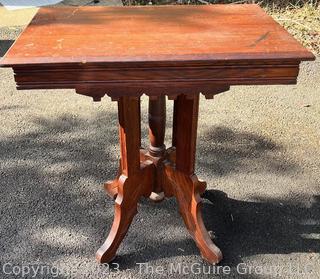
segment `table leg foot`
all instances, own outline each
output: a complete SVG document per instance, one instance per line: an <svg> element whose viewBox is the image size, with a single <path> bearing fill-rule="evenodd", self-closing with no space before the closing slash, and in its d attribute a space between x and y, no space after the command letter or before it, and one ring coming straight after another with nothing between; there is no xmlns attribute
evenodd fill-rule
<svg viewBox="0 0 320 279"><path fill-rule="evenodd" d="M97 261L104 264L114 259L117 250L122 240L126 234L135 214L137 213L137 204L141 196L149 197L151 193L154 176L155 168L151 160L140 161L141 131L140 122L140 102L139 98L121 97L118 101L119 135L120 139L120 148L121 156L118 175L113 182L105 184L105 188L108 194L116 198L115 203L115 214L113 224L110 232L106 240L96 254Z"/></svg>
<svg viewBox="0 0 320 279"><path fill-rule="evenodd" d="M176 198L179 205L179 210L187 228L197 245L203 258L208 262L212 264L219 263L222 259L222 254L220 250L212 241L207 231L203 222L201 210L202 201L201 200L200 194L204 192L206 188L206 182L199 180L196 175L187 175L174 169L174 167L168 162L165 167L166 178L168 180L166 184L171 186L172 190L171 191Z"/></svg>
<svg viewBox="0 0 320 279"><path fill-rule="evenodd" d="M112 182L117 184L117 196L115 202L115 212L114 221L110 232L105 242L96 253L96 258L99 263L107 263L111 261L115 258L116 252L121 242L126 234L133 219L137 211L137 204L141 196L149 197L151 191L150 182L152 181L154 173L154 167L151 161L141 164L141 174L129 178L124 175L120 175L117 181Z"/></svg>
<svg viewBox="0 0 320 279"><path fill-rule="evenodd" d="M197 245L203 258L211 264L215 264L221 261L222 257L221 251L211 240L209 234L204 225L201 210L201 199L200 195L206 190L206 183L199 180L195 174L195 160L198 116L199 104L199 93L192 96L179 95L174 102L173 131L172 144L174 148L170 150L168 158L165 165L165 173L167 182L165 184L170 193L175 196L179 205L179 209L187 228Z"/></svg>

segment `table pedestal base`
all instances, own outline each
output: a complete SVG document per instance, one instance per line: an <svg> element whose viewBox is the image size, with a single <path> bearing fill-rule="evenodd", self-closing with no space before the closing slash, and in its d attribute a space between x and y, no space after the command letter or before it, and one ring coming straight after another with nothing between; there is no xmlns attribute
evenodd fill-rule
<svg viewBox="0 0 320 279"><path fill-rule="evenodd" d="M179 206L179 210L187 228L197 245L203 258L211 264L218 263L222 258L222 254L212 241L203 223L201 211L201 194L206 190L206 183L198 179L194 172L195 150L199 95L188 98L182 95L175 99L173 133L173 147L166 150L158 149L159 152L154 152L155 148L148 151L140 148L140 110L139 101L128 97L123 97L118 101L119 107L121 158L119 172L115 180L108 182L104 185L107 194L115 199L115 216L111 230L107 239L96 255L98 261L104 263L112 261L120 244L126 233L137 211L137 204L141 196L149 197L152 192L159 193L163 192L165 197L176 197ZM160 145L163 146L160 139Z"/></svg>

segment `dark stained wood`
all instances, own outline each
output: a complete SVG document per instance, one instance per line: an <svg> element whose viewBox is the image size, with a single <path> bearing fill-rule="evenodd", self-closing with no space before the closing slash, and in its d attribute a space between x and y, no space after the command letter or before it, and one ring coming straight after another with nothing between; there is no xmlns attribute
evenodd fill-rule
<svg viewBox="0 0 320 279"><path fill-rule="evenodd" d="M173 138L175 142L176 152L176 169L186 174L190 175L194 174L195 156L196 148L197 126L198 119L199 99L199 94L195 94L192 99L187 99L185 95L180 95L177 99L174 104L174 115Z"/></svg>
<svg viewBox="0 0 320 279"><path fill-rule="evenodd" d="M149 138L150 142L149 151L152 156L157 157L162 157L165 150L164 140L165 136L166 116L166 99L164 95L163 95L154 100L149 99L149 109L148 113L149 129Z"/></svg>
<svg viewBox="0 0 320 279"><path fill-rule="evenodd" d="M164 155L166 148L164 144L166 123L166 99L165 95L161 95L154 99L149 98L148 118L149 124L149 137L150 145L148 150L152 160L157 169L160 168L157 172L158 175L154 181L153 188L153 192L159 194L163 192L162 187L163 182L162 181L162 162L161 158L165 156ZM164 198L164 195L160 199Z"/></svg>
<svg viewBox="0 0 320 279"><path fill-rule="evenodd" d="M112 7L81 7L41 8L28 27L8 53L3 63L8 65L27 64L66 63L65 64L75 63L92 64L98 62L103 62L170 61L186 61L190 60L207 61L258 59L296 59L300 60L313 59L313 55L304 48L278 24L257 5L208 5L208 6Z"/></svg>
<svg viewBox="0 0 320 279"><path fill-rule="evenodd" d="M145 93L151 97L165 94L174 98L179 94L200 93L194 91L201 89L206 96L213 96L209 89L219 86L265 84L296 84L300 61L315 59L314 55L304 48L257 5L211 5L207 6L118 7L83 7L41 8L33 20L1 62L3 66L13 67L18 89L46 89L75 88L77 92L93 97L97 102L106 94L115 99L119 96L139 96ZM89 89L99 87L99 93ZM120 90L120 86L128 89Z"/></svg>
<svg viewBox="0 0 320 279"><path fill-rule="evenodd" d="M83 69L83 74L79 75L79 69L67 70L51 71L50 66L46 67L41 66L38 70L30 69L23 69L14 67L15 77L18 89L52 89L75 88L78 93L85 91L85 94L93 97L99 93L100 98L106 94L112 97L112 95L122 96L123 95L140 97L143 93L149 96L157 96L160 94L172 95L193 93L201 88L203 94L211 94L211 91L223 86L238 85L282 84L296 84L299 68L299 63L295 62L271 65L265 64L262 60L261 64L237 65L236 61L233 65L217 66L213 65L209 66L175 67L161 67L157 70L153 70L149 67L142 67L123 70L122 68L106 70L102 68L94 69ZM126 88L126 90L121 90L121 88ZM96 89L91 91L92 88Z"/></svg>
<svg viewBox="0 0 320 279"><path fill-rule="evenodd" d="M163 149L161 157L159 153L158 152L157 156L151 155L151 154L149 150L141 149L140 156L141 163L142 162L151 161L154 166L153 181L149 183L152 190L151 196L150 194L149 198L153 201L158 202L162 201L165 197L163 186L164 182L164 162L166 154L166 150L164 150Z"/></svg>
<svg viewBox="0 0 320 279"><path fill-rule="evenodd" d="M296 84L300 66L301 61L316 59L314 55L303 47L257 5L221 5L189 6L102 7L79 7L41 8L30 24L1 61L0 66L13 67L17 89L55 89L72 88L79 94L92 97L96 102L106 95L118 102L121 156L118 174L113 181L105 183L104 187L108 195L115 199L115 217L109 236L97 253L98 262L104 263L112 260L137 211L137 204L141 196L149 197L152 191L159 193L163 191L166 197L175 197L178 201L180 212L204 259L211 263L218 263L222 258L221 251L212 242L202 220L200 195L205 191L206 183L199 180L194 172L199 99L200 93L210 100L217 94L228 91L231 85ZM149 96L149 128L150 146L148 151L141 147L140 97L143 93ZM165 149L164 143L165 127L165 96L174 101L172 148Z"/></svg>
<svg viewBox="0 0 320 279"><path fill-rule="evenodd" d="M96 253L97 260L101 263L106 263L112 261L121 242L127 232L129 227L132 222L133 218L137 212L137 203L142 196L148 197L151 193L149 187L153 177L154 167L151 161L146 164L142 164L139 173L133 176L126 177L125 175L121 175L118 180L118 185L116 193L114 221L109 234L106 240Z"/></svg>
<svg viewBox="0 0 320 279"><path fill-rule="evenodd" d="M141 196L148 197L151 192L150 183L152 183L154 167L151 161L146 161L140 165L140 100L135 98L121 97L118 103L119 125L119 131L121 154L121 161L120 163L121 173L112 184L117 186L117 190L112 188L111 196L116 196L115 205L115 215L112 227L108 237L103 245L97 252L96 257L98 261L102 263L111 261L115 256L117 250L131 223L133 218L137 211L137 203Z"/></svg>
<svg viewBox="0 0 320 279"><path fill-rule="evenodd" d="M124 82L133 81L139 82L144 81L162 81L160 80L180 81L197 80L218 81L222 79L232 80L249 78L256 79L262 78L266 76L270 78L290 77L297 74L297 64L289 64L283 63L279 65L252 64L238 66L234 65L222 66L211 65L207 66L178 67L164 67L156 69L151 69L147 67L131 68L127 69L119 68L108 68L107 70L102 68L84 68L81 75L77 75L72 69L51 70L50 67L42 67L42 71L29 69L35 76L33 80L42 83L49 81L60 83L67 83L71 81L75 83L81 83L82 81L93 82L116 82L120 80ZM25 75L27 70L21 69L15 69L17 75L16 80L18 83L31 82ZM146 78L146 72L150 72L147 79Z"/></svg>
<svg viewBox="0 0 320 279"><path fill-rule="evenodd" d="M120 143L121 161L121 166L122 174L127 176L136 174L140 169L140 161L139 157L141 144L140 117L140 100L136 98L125 97L121 97L118 103L118 110Z"/></svg>
<svg viewBox="0 0 320 279"><path fill-rule="evenodd" d="M198 179L194 172L196 148L197 127L199 103L199 94L195 94L193 97L188 99L186 96L180 95L174 103L174 111L173 142L175 149L171 150L175 155L167 155L176 161L168 160L165 163L165 189L169 191L169 195L174 195L178 201L180 212L188 229L199 249L203 258L210 263L213 264L220 262L222 258L222 254L219 248L214 245L203 223L201 211L201 199L200 195L206 190L206 183Z"/></svg>
<svg viewBox="0 0 320 279"><path fill-rule="evenodd" d="M220 250L212 241L204 225L201 210L201 199L200 195L206 190L206 184L204 181L200 181L195 174L191 175L186 174L175 169L170 162L166 162L165 168L166 180L166 189L169 189L169 196L174 195L178 201L179 207L179 211L189 232L198 246L202 257L208 262L212 264L219 263L222 259L222 254Z"/></svg>

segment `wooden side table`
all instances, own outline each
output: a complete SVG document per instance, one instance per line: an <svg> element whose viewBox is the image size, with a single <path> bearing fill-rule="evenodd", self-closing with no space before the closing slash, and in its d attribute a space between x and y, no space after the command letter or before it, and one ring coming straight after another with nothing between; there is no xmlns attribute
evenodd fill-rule
<svg viewBox="0 0 320 279"><path fill-rule="evenodd" d="M77 93L90 96L97 102L106 94L118 102L119 130L121 153L119 172L114 180L105 184L106 193L115 198L115 217L109 236L97 253L98 262L108 262L112 260L137 211L137 204L141 196L150 197L158 201L165 197L175 197L186 226L197 245L203 258L210 263L218 263L222 258L222 253L213 243L203 223L201 212L201 194L206 190L206 183L199 180L194 172L199 101L199 94L203 93L208 100L216 94L227 91L234 85L296 84L300 61L316 59L313 55L303 47L257 5L213 5L207 6L113 7L85 7L41 8L32 21L2 61L2 66L13 68L18 89L53 89L74 88ZM140 107L140 97L143 93L149 96L149 131L150 145L148 149L141 148ZM167 150L164 144L166 109L166 96L174 102L173 133L172 146Z"/></svg>

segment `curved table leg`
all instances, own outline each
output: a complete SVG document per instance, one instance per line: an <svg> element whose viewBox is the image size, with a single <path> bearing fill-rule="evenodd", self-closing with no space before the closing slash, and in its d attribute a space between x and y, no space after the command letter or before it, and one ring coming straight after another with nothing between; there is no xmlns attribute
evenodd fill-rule
<svg viewBox="0 0 320 279"><path fill-rule="evenodd" d="M150 160L149 164L143 164L141 167L141 175L131 178L121 175L117 181L118 185L117 197L115 201L115 212L114 221L110 232L106 240L97 252L96 255L97 260L101 263L107 263L113 260L116 254L116 252L120 244L127 232L135 214L137 213L137 204L141 196L147 197L151 194L150 182L154 173L154 167L152 162Z"/></svg>
<svg viewBox="0 0 320 279"><path fill-rule="evenodd" d="M174 115L172 147L165 152L163 150L163 126L164 120L163 111L164 101L160 99L151 105L150 115L155 117L150 119L150 138L151 146L148 151L140 148L140 111L139 100L123 97L118 101L119 111L121 154L120 169L117 177L114 181L105 183L105 189L110 196L116 197L115 206L115 218L109 236L97 253L97 258L100 263L110 262L115 256L117 250L129 227L137 210L137 204L141 196L149 197L152 191L158 193L163 191L166 197L175 196L178 202L180 212L189 231L196 243L204 259L212 264L220 262L222 258L222 254L219 248L212 242L203 222L201 212L201 196L206 188L206 183L199 180L194 173L199 99L199 94L192 96L178 96L174 105Z"/></svg>
<svg viewBox="0 0 320 279"><path fill-rule="evenodd" d="M121 175L109 185L111 193L117 196L115 203L115 215L113 225L106 241L97 252L96 257L100 263L110 262L115 256L117 250L129 227L137 210L137 204L141 196L149 196L151 192L151 187L154 174L154 165L150 160L140 164L140 147L141 143L140 128L140 100L128 97L121 97L118 102L119 126L121 157L120 167L121 169ZM118 189L115 191L115 185Z"/></svg>
<svg viewBox="0 0 320 279"><path fill-rule="evenodd" d="M199 94L187 98L183 95L179 95L174 104L173 142L175 149L175 164L169 159L165 164L165 171L168 188L171 188L171 192L177 199L179 206L180 212L189 231L196 243L200 251L203 258L212 264L220 262L222 258L222 254L220 250L212 241L203 223L201 211L201 199L200 195L206 190L206 183L199 180L194 173L196 146L197 128L199 99Z"/></svg>
<svg viewBox="0 0 320 279"><path fill-rule="evenodd" d="M179 205L179 211L190 234L193 238L197 245L203 258L210 263L213 264L220 262L222 258L222 254L220 250L212 241L204 225L201 210L201 200L200 193L202 193L206 187L206 183L202 181L199 181L196 175L188 176L176 170L168 163L165 165L166 175L174 196L175 196Z"/></svg>

